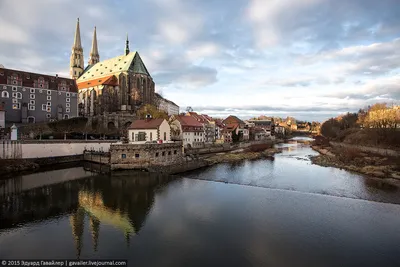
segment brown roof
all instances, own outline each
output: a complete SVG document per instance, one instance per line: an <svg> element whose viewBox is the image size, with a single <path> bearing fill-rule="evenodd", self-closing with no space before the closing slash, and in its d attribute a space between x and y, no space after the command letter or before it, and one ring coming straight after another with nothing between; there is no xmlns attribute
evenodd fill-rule
<svg viewBox="0 0 400 267"><path fill-rule="evenodd" d="M97 86L100 85L110 85L117 86L118 84L117 78L113 75L109 75L109 76L99 78L86 81L78 83L78 89L80 89Z"/></svg>
<svg viewBox="0 0 400 267"><path fill-rule="evenodd" d="M12 75L16 76L18 80L18 84L15 86L21 86L35 88L64 91L62 88L65 84L65 91L69 92L77 92L77 86L75 80L69 78L65 78L43 74L34 73L17 70L2 68L0 68L0 84L8 84L8 80ZM48 84L48 88L44 87L38 87L37 82L39 78L43 78L45 84ZM61 83L64 82L64 85Z"/></svg>
<svg viewBox="0 0 400 267"><path fill-rule="evenodd" d="M164 120L164 119L159 118L161 119L138 120L136 120L130 125L129 129L156 129L161 125Z"/></svg>
<svg viewBox="0 0 400 267"><path fill-rule="evenodd" d="M174 117L180 122L182 126L189 126L198 127L202 127L203 125L199 122L192 116L185 116L179 115Z"/></svg>
<svg viewBox="0 0 400 267"><path fill-rule="evenodd" d="M223 122L223 123L228 124L236 123L239 124L244 124L246 123L238 118L238 117L231 115L227 117Z"/></svg>

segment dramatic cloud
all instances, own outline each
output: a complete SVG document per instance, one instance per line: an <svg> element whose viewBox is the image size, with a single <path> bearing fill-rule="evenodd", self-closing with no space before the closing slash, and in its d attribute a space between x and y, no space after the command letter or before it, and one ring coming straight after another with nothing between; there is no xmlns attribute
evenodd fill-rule
<svg viewBox="0 0 400 267"><path fill-rule="evenodd" d="M138 51L157 84L155 88L184 109L188 106L215 116L234 114L245 117L266 114L283 116L292 115L299 117L322 120L342 112L353 111L372 103L380 101L400 103L400 12L398 0L297 0L233 0L229 1L205 0L186 1L182 0L117 1L99 0L76 1L62 0L0 0L0 63L10 68L67 76L69 72L69 59L74 34L76 19L80 18L85 59L88 59L93 29L97 25L100 59L106 59L123 54L126 34L130 37L131 50Z"/></svg>

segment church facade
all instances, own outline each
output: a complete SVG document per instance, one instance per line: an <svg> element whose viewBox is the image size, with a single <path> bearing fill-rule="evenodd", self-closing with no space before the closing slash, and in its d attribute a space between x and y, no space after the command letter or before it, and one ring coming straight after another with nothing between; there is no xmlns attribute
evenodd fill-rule
<svg viewBox="0 0 400 267"><path fill-rule="evenodd" d="M99 118L106 127L121 127L121 124L127 125L135 119L136 112L142 105L149 104L155 105L155 84L151 76L143 62L138 52L131 52L129 48L129 42L127 36L124 54L113 58L101 61L98 50L96 27L94 31L92 45L87 67L84 66L83 53L83 49L81 43L79 19L76 26L74 42L71 55L70 64L70 74L72 79L75 79L78 89L78 97L79 115L90 118Z"/></svg>

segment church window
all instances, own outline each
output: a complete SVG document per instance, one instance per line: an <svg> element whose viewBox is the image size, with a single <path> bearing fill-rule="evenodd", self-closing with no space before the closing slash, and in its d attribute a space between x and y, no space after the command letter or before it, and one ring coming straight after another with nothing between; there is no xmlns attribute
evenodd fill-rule
<svg viewBox="0 0 400 267"><path fill-rule="evenodd" d="M28 105L28 110L34 111L35 110L35 106L31 104Z"/></svg>
<svg viewBox="0 0 400 267"><path fill-rule="evenodd" d="M35 94L30 94L30 99L35 99Z"/></svg>
<svg viewBox="0 0 400 267"><path fill-rule="evenodd" d="M50 101L51 101L51 96L47 96L47 100Z"/></svg>
<svg viewBox="0 0 400 267"><path fill-rule="evenodd" d="M13 92L13 97L17 98L18 99L22 99L22 94L19 92L15 92L14 94Z"/></svg>
<svg viewBox="0 0 400 267"><path fill-rule="evenodd" d="M70 93L68 91L66 94L66 97L70 97Z"/></svg>
<svg viewBox="0 0 400 267"><path fill-rule="evenodd" d="M70 103L66 103L66 107L70 107Z"/></svg>
<svg viewBox="0 0 400 267"><path fill-rule="evenodd" d="M30 100L30 104L33 105L35 105L35 100Z"/></svg>
<svg viewBox="0 0 400 267"><path fill-rule="evenodd" d="M47 106L51 106L51 102L47 102Z"/></svg>
<svg viewBox="0 0 400 267"><path fill-rule="evenodd" d="M35 89L31 88L30 91L31 94L34 94L35 93Z"/></svg>
<svg viewBox="0 0 400 267"><path fill-rule="evenodd" d="M64 117L64 119L69 119L69 115L67 114L65 114Z"/></svg>
<svg viewBox="0 0 400 267"><path fill-rule="evenodd" d="M66 98L66 102L70 102L70 98Z"/></svg>
<svg viewBox="0 0 400 267"><path fill-rule="evenodd" d="M69 113L70 112L70 108L66 108L66 112Z"/></svg>
<svg viewBox="0 0 400 267"><path fill-rule="evenodd" d="M2 91L1 97L4 98L9 98L9 93L6 91Z"/></svg>
<svg viewBox="0 0 400 267"><path fill-rule="evenodd" d="M47 90L47 95L51 95L51 90Z"/></svg>

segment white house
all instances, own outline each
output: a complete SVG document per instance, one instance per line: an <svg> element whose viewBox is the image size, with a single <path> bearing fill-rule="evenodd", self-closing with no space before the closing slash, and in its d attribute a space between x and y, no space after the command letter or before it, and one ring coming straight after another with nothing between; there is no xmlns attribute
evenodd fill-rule
<svg viewBox="0 0 400 267"><path fill-rule="evenodd" d="M168 123L165 119L146 119L144 120L135 120L131 125L128 130L128 134L129 142L139 144L148 142L153 141L158 141L167 142L171 140L170 136L171 132L170 127Z"/></svg>
<svg viewBox="0 0 400 267"><path fill-rule="evenodd" d="M174 139L183 141L183 147L198 147L203 145L205 140L203 125L199 122L192 116L182 116L178 115L172 117L172 123L171 127L174 127L175 130Z"/></svg>
<svg viewBox="0 0 400 267"><path fill-rule="evenodd" d="M156 93L155 94L156 102L158 106L158 109L163 111L167 113L169 116L174 115L178 115L179 113L179 106L177 105L173 102L167 99Z"/></svg>

